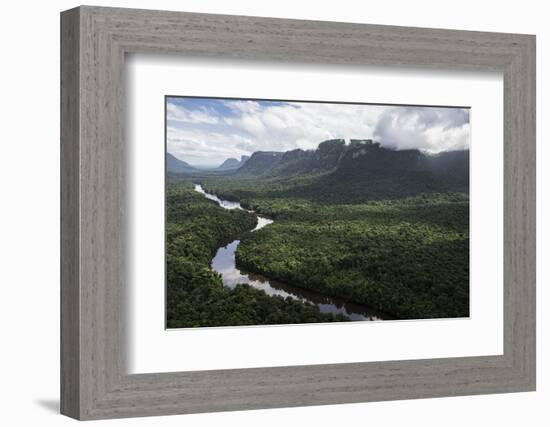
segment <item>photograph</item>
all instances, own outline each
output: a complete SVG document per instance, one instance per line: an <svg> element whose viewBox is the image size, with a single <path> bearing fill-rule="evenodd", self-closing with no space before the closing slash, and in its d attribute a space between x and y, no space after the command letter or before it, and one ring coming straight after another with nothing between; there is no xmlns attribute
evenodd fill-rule
<svg viewBox="0 0 550 427"><path fill-rule="evenodd" d="M454 318L469 317L469 182L470 114L469 107L366 104L335 102L194 97L165 95L166 188L165 201L166 328L181 328Z"/></svg>
<svg viewBox="0 0 550 427"><path fill-rule="evenodd" d="M8 112L6 168L8 254L21 252L21 261L6 262L6 321L9 345L7 390L10 404L4 418L27 425L59 425L77 420L106 420L130 426L151 419L161 426L197 422L202 426L314 424L320 427L366 419L372 422L437 427L451 415L456 427L484 419L503 427L546 420L550 370L539 369L548 334L537 334L549 311L544 309L545 258L544 208L539 182L550 182L537 141L546 111L540 101L541 78L550 75L545 46L550 34L542 6L485 8L475 1L454 10L404 2L306 4L298 2L241 5L203 0L195 5L142 3L137 10L119 2L103 6L35 4L9 7L7 47L13 49L15 66L5 67ZM19 142L25 130L40 130L40 137ZM40 107L29 125L29 99ZM38 69L39 79L21 71ZM26 330L40 332L28 340ZM34 31L20 31L21 23Z"/></svg>

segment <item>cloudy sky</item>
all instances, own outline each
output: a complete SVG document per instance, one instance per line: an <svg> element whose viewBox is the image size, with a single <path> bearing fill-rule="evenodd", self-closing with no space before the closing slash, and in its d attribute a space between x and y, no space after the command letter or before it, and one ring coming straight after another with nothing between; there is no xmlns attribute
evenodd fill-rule
<svg viewBox="0 0 550 427"><path fill-rule="evenodd" d="M194 166L216 166L229 157L238 158L256 151L285 151L297 148L314 149L324 140L337 138L350 139L374 139L389 148L400 149L416 148L432 153L469 148L470 134L469 108L410 107L375 105L261 101L202 98L168 97L166 102L167 124L167 151Z"/></svg>

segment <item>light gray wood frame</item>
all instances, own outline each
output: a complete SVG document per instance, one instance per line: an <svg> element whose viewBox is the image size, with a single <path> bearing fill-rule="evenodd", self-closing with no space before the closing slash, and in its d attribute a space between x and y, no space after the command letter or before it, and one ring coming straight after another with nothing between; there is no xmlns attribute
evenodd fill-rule
<svg viewBox="0 0 550 427"><path fill-rule="evenodd" d="M329 404L473 394L529 391L535 389L535 36L476 32L157 11L90 7L85 6L61 13L61 413L79 419L94 419ZM124 106L125 100L124 67L125 53L165 53L185 56L267 60L350 65L381 65L426 67L455 70L486 70L503 72L504 83L504 355L493 356L229 370L128 375L125 369L125 336L124 307L126 267Z"/></svg>

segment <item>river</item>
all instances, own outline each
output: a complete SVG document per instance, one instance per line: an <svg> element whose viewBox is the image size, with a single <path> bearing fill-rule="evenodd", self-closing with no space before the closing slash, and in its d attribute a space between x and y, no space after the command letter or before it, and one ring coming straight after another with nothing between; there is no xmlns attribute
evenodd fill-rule
<svg viewBox="0 0 550 427"><path fill-rule="evenodd" d="M322 294L268 278L264 276L240 270L236 266L235 253L241 240L234 240L227 245L219 248L211 263L211 268L221 274L223 283L226 287L233 288L240 283L245 283L270 295L277 295L315 304L321 312L328 313L341 314L354 321L365 320L385 320L391 317L363 305L349 302L339 298L327 296ZM201 185L195 184L194 189L210 200L217 202L219 206L225 209L236 209L245 210L239 203L221 199L217 196L206 192ZM256 227L250 231L255 232L273 223L271 219L256 214L258 221Z"/></svg>

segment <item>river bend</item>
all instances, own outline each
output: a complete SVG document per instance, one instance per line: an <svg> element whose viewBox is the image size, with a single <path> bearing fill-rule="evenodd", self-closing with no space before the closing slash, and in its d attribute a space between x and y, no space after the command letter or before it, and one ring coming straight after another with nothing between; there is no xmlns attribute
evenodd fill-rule
<svg viewBox="0 0 550 427"><path fill-rule="evenodd" d="M389 317L364 305L348 302L339 298L327 296L320 293L270 279L264 276L244 271L236 267L235 253L241 240L234 240L225 246L219 247L211 263L211 268L222 276L223 285L232 289L240 283L245 283L270 295L277 295L315 304L321 312L328 313L341 314L354 321L361 320L383 320ZM194 190L204 195L207 199L215 201L221 207L228 210L237 209L244 210L239 202L224 200L214 194L207 193L200 184L195 184ZM274 222L270 219L256 214L258 221L256 227L251 231L256 232Z"/></svg>

